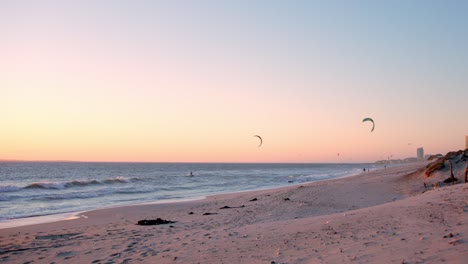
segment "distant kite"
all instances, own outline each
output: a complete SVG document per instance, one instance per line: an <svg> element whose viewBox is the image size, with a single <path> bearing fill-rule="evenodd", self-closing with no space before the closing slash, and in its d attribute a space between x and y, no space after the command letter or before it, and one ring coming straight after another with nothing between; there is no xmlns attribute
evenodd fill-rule
<svg viewBox="0 0 468 264"><path fill-rule="evenodd" d="M262 138L258 135L254 135L254 137L258 137L260 141L260 144L257 146L260 147L261 146L263 142Z"/></svg>
<svg viewBox="0 0 468 264"><path fill-rule="evenodd" d="M375 127L375 126L374 122L372 118L366 117L368 118L365 118L361 121L364 122L368 121L372 122L372 126L373 124L371 131L372 133L374 129Z"/></svg>

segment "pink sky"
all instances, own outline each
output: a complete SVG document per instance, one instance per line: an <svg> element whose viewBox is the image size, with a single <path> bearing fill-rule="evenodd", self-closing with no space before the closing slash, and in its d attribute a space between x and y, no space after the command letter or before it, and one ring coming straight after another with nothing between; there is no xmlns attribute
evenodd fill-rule
<svg viewBox="0 0 468 264"><path fill-rule="evenodd" d="M0 40L0 115L2 122L0 134L0 159L43 160L126 161L269 162L372 162L379 159L415 157L417 147L424 147L426 153L436 154L463 148L468 130L466 114L468 56L466 50L466 5L459 7L443 6L436 8L400 2L392 10L369 1L367 11L347 3L344 18L341 6L334 3L317 6L304 2L295 7L282 4L206 3L183 5L177 2L142 2L137 5L129 1L114 5L110 3L48 1L34 4L17 1L0 3L0 29L4 30ZM376 123L375 131L370 133L370 124L360 122L365 117L372 117ZM452 11L440 27L440 8ZM258 149L255 134L263 136L264 144ZM404 11L411 7L419 10L410 17ZM402 17L407 23L398 24Z"/></svg>

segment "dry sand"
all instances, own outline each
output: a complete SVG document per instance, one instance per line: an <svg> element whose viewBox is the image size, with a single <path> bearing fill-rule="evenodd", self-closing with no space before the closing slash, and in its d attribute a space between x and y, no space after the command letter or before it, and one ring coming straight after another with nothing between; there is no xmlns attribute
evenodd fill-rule
<svg viewBox="0 0 468 264"><path fill-rule="evenodd" d="M215 196L202 200L168 204L142 205L100 210L84 213L80 219L5 229L0 229L0 263L269 263L468 263L468 184L461 184L425 191L423 181L430 185L442 177L425 179L420 168L428 163L417 163L365 173L348 178L297 185L276 189ZM156 218L177 221L172 224L149 226L136 225L138 220ZM219 209L226 206L231 208Z"/></svg>

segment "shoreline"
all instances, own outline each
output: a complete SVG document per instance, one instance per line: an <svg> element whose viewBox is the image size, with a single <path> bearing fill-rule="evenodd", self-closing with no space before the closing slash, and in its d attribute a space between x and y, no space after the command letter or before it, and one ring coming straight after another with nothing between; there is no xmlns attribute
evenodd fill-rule
<svg viewBox="0 0 468 264"><path fill-rule="evenodd" d="M188 202L206 199L209 196L203 196L201 197L190 198L172 199L162 200L151 202L147 202L135 204L123 205L118 205L106 207L83 211L70 212L55 214L36 216L27 217L4 220L0 221L0 231L3 229L19 227L41 224L45 224L63 221L68 221L75 220L81 218L87 218L86 213L95 211L111 209L116 209L125 207L140 206L149 205L164 204L168 204Z"/></svg>
<svg viewBox="0 0 468 264"><path fill-rule="evenodd" d="M22 227L26 226L42 224L54 223L62 221L69 221L78 219L84 217L85 219L88 212L93 212L103 210L114 209L138 206L181 203L188 202L211 199L213 197L231 196L239 194L254 192L265 192L280 190L284 188L289 188L302 185L314 184L320 182L337 180L355 177L362 175L366 175L371 172L360 172L360 173L329 179L322 179L309 182L297 183L291 183L287 186L269 187L251 190L246 190L234 192L226 192L190 198L169 199L125 205L118 205L98 208L89 210L46 215L34 216L10 219L0 221L0 230L10 228ZM407 164L400 164L388 168L402 167L414 165L414 163ZM371 171L374 172L387 169L385 168L381 168Z"/></svg>
<svg viewBox="0 0 468 264"><path fill-rule="evenodd" d="M130 204L126 204L114 205L81 211L73 211L54 214L39 215L15 218L0 220L0 230L8 228L39 224L52 223L60 221L65 221L77 219L83 214L94 211L132 206L137 206L155 204L174 203L190 201L202 200L213 196L234 194L238 193L262 191L274 190L284 188L323 181L326 181L352 177L362 174L363 172L360 173L341 176L335 178L319 179L314 181L298 183L289 183L288 185L272 187L268 187L248 190L229 192L229 191L188 198L180 198L168 199L153 201ZM407 164L400 164L393 167L404 166ZM380 170L385 168L379 168L374 170ZM288 162L283 164L289 164Z"/></svg>
<svg viewBox="0 0 468 264"><path fill-rule="evenodd" d="M423 180L427 182L439 179L423 179L420 169L425 167L427 163L419 163L374 171L343 178L264 190L214 195L201 200L171 203L130 206L89 211L84 214L88 217L74 220L10 228L0 230L0 260L9 263L27 262L42 263L219 263L420 263L462 263L468 256L468 200L468 184L458 184L424 192ZM144 226L136 225L139 220L160 218L175 222L167 225Z"/></svg>

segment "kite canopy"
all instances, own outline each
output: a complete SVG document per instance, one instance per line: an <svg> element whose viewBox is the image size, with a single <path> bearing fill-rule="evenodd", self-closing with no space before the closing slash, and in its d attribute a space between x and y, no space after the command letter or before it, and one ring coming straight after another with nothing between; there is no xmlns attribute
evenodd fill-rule
<svg viewBox="0 0 468 264"><path fill-rule="evenodd" d="M262 138L258 135L255 135L253 136L259 138L260 142L261 143L257 146L260 147L261 146L263 142Z"/></svg>
<svg viewBox="0 0 468 264"><path fill-rule="evenodd" d="M366 117L368 118L365 118L361 121L364 122L368 121L372 122L372 127L371 131L372 133L375 127L375 124L372 118Z"/></svg>

